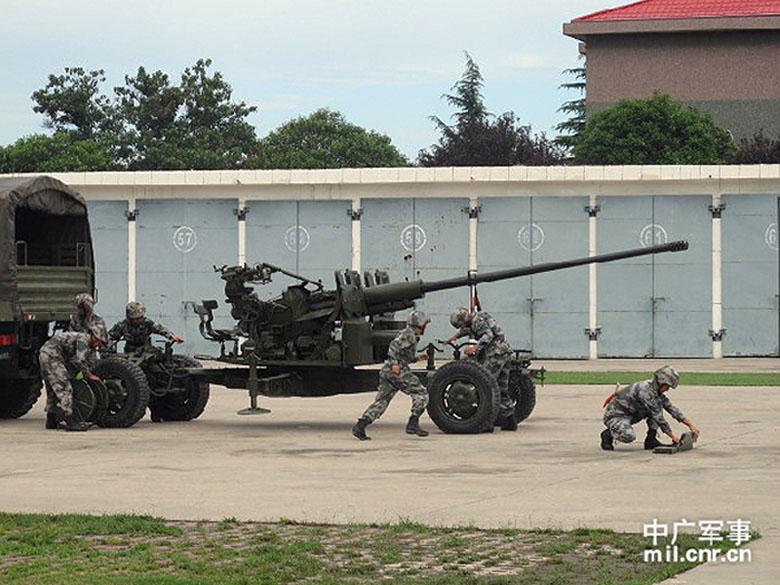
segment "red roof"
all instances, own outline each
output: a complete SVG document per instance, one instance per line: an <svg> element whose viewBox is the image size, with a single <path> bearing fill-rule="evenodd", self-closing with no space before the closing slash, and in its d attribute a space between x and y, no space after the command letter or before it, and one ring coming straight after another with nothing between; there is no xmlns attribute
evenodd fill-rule
<svg viewBox="0 0 780 585"><path fill-rule="evenodd" d="M628 20L708 18L780 16L780 0L642 0L637 2L616 8L604 10L578 18L573 21L605 21Z"/></svg>

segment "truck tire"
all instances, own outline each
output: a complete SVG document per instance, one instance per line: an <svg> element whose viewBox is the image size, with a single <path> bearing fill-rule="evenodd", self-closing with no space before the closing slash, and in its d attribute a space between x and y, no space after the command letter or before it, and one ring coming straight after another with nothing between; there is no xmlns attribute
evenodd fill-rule
<svg viewBox="0 0 780 585"><path fill-rule="evenodd" d="M446 433L461 434L470 434L491 431L500 406L500 393L494 377L479 363L469 360L449 362L443 366L434 374L428 387L429 395L428 414L439 429Z"/></svg>
<svg viewBox="0 0 780 585"><path fill-rule="evenodd" d="M534 409L536 402L536 389L534 381L528 376L524 374L510 375L509 386L509 393L511 398L515 403L514 411L517 424L528 418Z"/></svg>
<svg viewBox="0 0 780 585"><path fill-rule="evenodd" d="M0 394L0 418L7 419L21 417L29 411L38 399L41 393L42 381L38 378L33 379L18 379L4 380L2 383L4 387Z"/></svg>
<svg viewBox="0 0 780 585"><path fill-rule="evenodd" d="M95 367L92 372L102 379L108 394L107 398L106 413L98 423L101 427L116 428L126 428L130 427L143 417L149 402L150 392L149 386L145 375L139 366L123 358L113 357L101 359Z"/></svg>
<svg viewBox="0 0 780 585"><path fill-rule="evenodd" d="M160 396L153 396L149 408L154 412L154 416L167 421L187 421L195 419L203 413L210 396L210 388L208 382L200 382L191 376L185 376L178 378L174 377L173 386L177 391ZM176 368L199 368L203 366L198 361L190 357L182 355L174 355L173 361Z"/></svg>

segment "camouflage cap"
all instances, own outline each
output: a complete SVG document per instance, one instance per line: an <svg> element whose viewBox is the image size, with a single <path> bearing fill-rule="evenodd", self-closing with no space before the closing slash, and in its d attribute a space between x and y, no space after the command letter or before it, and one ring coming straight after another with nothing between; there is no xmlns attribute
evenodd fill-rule
<svg viewBox="0 0 780 585"><path fill-rule="evenodd" d="M470 314L469 310L465 307L457 307L452 313L450 317L450 322L452 326L458 329L462 328L467 322Z"/></svg>
<svg viewBox="0 0 780 585"><path fill-rule="evenodd" d="M666 365L654 372L654 378L658 383L660 385L667 385L671 388L677 388L679 381L679 375L671 366Z"/></svg>
<svg viewBox="0 0 780 585"><path fill-rule="evenodd" d="M99 339L102 344L106 344L108 340L107 330L105 321L100 317L95 317L92 321L89 326L89 330L90 334Z"/></svg>
<svg viewBox="0 0 780 585"><path fill-rule="evenodd" d="M145 306L140 302L136 301L132 301L127 304L126 309L126 314L127 318L132 319L141 318L145 316L146 310Z"/></svg>
<svg viewBox="0 0 780 585"><path fill-rule="evenodd" d="M89 310L93 310L94 304L94 299L90 294L86 293L81 293L75 296L75 305L77 309Z"/></svg>
<svg viewBox="0 0 780 585"><path fill-rule="evenodd" d="M425 327L431 320L429 316L422 311L418 310L413 310L409 315L407 321L408 325L414 327Z"/></svg>

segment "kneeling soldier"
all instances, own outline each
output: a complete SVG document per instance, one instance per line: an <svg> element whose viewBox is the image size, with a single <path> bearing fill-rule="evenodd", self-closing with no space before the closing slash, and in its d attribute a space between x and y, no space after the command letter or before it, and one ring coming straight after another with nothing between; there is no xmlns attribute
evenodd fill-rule
<svg viewBox="0 0 780 585"><path fill-rule="evenodd" d="M418 339L423 335L430 318L422 311L414 310L409 315L406 328L400 331L390 343L387 358L380 372L378 392L374 401L365 411L352 429L352 434L360 440L370 440L365 431L366 427L381 416L398 390L410 396L412 400L411 414L406 429L406 433L424 437L430 434L419 427L419 418L427 406L429 398L427 390L408 366L411 362L427 360L427 354L416 355Z"/></svg>
<svg viewBox="0 0 780 585"><path fill-rule="evenodd" d="M39 355L39 362L42 375L46 384L47 396L47 410L46 429L57 429L60 419L66 423L65 431L87 431L87 426L77 419L73 412L71 378L81 373L91 380L100 380L90 371L97 361L96 349L106 343L107 339L105 324L101 318L96 318L89 327L89 333L68 331L55 334L41 348Z"/></svg>
<svg viewBox="0 0 780 585"><path fill-rule="evenodd" d="M678 408L674 406L665 394L671 388L676 388L680 378L675 370L667 365L655 371L652 379L641 381L620 389L607 399L603 421L607 428L601 433L601 447L605 450L614 450L613 439L626 443L634 442L636 435L632 425L646 418L648 429L643 448L650 450L661 445L656 436L659 427L676 444L679 440L662 414L665 409L673 418L689 427L694 437L698 438L699 432L693 424Z"/></svg>

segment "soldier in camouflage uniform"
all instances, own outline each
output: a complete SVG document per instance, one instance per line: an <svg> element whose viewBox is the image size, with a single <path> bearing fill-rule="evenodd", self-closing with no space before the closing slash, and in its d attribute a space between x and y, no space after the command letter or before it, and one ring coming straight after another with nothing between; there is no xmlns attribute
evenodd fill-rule
<svg viewBox="0 0 780 585"><path fill-rule="evenodd" d="M352 429L352 434L360 440L371 440L365 431L366 427L381 416L398 390L410 396L412 400L411 414L406 429L406 433L424 437L430 434L419 427L419 418L427 406L429 398L427 390L409 367L409 363L428 359L426 354L416 355L418 341L431 319L421 311L413 310L407 320L407 327L399 332L390 344L387 357L379 374L379 386L375 400L364 412Z"/></svg>
<svg viewBox="0 0 780 585"><path fill-rule="evenodd" d="M626 443L634 442L636 435L632 425L644 419L647 421L648 429L644 444L644 449L653 449L661 445L656 436L659 427L676 444L679 440L662 414L665 409L675 419L689 427L694 437L698 439L699 431L680 409L674 406L665 394L671 388L676 388L680 378L675 370L667 365L655 371L653 378L635 383L616 391L605 403L604 423L607 428L601 434L601 447L605 450L614 450L613 439Z"/></svg>
<svg viewBox="0 0 780 585"><path fill-rule="evenodd" d="M102 320L102 317L94 312L94 299L89 293L80 293L75 298L75 305L77 312L71 315L67 331L88 333L89 329L92 324Z"/></svg>
<svg viewBox="0 0 780 585"><path fill-rule="evenodd" d="M69 379L79 374L85 375L88 379L99 380L99 378L90 372L97 360L96 349L107 342L106 326L102 319L98 318L91 323L88 333L70 331L57 333L44 343L39 353L39 363L42 376L46 384L47 396L46 412L47 410L46 429L57 429L60 420L66 422L66 431L86 431L87 427L74 416L72 405L72 387Z"/></svg>
<svg viewBox="0 0 780 585"><path fill-rule="evenodd" d="M514 411L514 404L509 394L509 362L512 353L512 349L505 340L503 331L494 318L486 312L480 311L472 314L466 307L459 307L451 314L450 321L453 326L458 329L458 333L449 338L445 343L451 343L460 337L468 337L477 340L477 345L466 348L465 352L467 356L472 356L486 368L496 379L500 392L500 405L499 412L496 422L502 430L513 431L517 430L517 423Z"/></svg>
<svg viewBox="0 0 780 585"><path fill-rule="evenodd" d="M126 319L115 324L108 333L113 348L119 340L124 339L125 343L124 352L131 353L143 348L148 342L152 334L158 334L178 343L182 343L183 339L177 336L161 325L145 317L146 310L142 302L132 301L126 305Z"/></svg>

